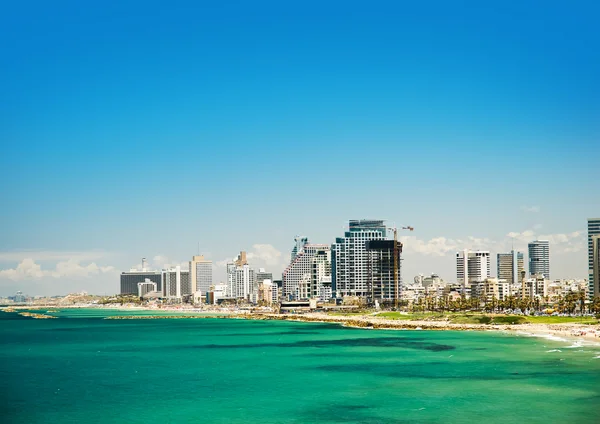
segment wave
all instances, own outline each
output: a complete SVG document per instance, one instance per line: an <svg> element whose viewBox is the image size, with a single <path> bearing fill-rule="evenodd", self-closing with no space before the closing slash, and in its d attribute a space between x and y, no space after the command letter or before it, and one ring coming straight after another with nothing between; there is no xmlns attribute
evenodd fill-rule
<svg viewBox="0 0 600 424"><path fill-rule="evenodd" d="M516 334L526 335L524 336L532 337L536 337L543 338L549 340L563 342L569 342L569 340L562 337L556 336L551 334L543 333L535 333L523 332L519 332Z"/></svg>

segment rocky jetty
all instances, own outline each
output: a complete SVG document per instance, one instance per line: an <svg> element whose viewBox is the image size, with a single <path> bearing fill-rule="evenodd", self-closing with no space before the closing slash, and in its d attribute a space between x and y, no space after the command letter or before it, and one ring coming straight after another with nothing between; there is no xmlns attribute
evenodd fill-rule
<svg viewBox="0 0 600 424"><path fill-rule="evenodd" d="M19 315L36 319L56 319L57 317L49 315L42 314L29 312L20 312Z"/></svg>

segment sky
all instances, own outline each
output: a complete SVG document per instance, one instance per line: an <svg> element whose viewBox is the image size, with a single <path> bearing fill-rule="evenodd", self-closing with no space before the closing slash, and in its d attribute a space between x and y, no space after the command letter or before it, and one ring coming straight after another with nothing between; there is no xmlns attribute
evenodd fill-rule
<svg viewBox="0 0 600 424"><path fill-rule="evenodd" d="M420 273L437 273L450 282L455 280L455 252L463 248L491 250L492 256L512 248L523 250L535 238L551 240L551 278L583 278L587 277L586 218L600 216L598 161L600 157L600 4L595 1L301 1L54 1L4 2L0 9L0 209L0 296L13 295L18 289L30 295L56 295L83 290L102 295L119 291L119 273L139 264L144 256L156 267L184 263L199 252L214 261L214 281L225 279L224 263L242 250L248 251L250 264L279 274L288 262L295 234L305 235L314 243L330 243L342 235L349 219L386 219L390 225L415 227L412 233L401 232L404 248L402 269L405 282Z"/></svg>

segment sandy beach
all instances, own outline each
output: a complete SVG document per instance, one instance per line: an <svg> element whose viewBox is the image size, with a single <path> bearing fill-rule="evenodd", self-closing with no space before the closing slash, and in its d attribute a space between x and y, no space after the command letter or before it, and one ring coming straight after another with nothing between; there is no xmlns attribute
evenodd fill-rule
<svg viewBox="0 0 600 424"><path fill-rule="evenodd" d="M308 313L300 315L264 314L259 315L249 314L236 314L235 317L247 319L266 319L313 322L338 323L353 327L398 330L444 330L467 331L508 331L530 336L536 336L549 338L578 339L600 343L600 325L585 325L574 323L552 324L526 324L504 325L476 324L460 324L443 321L425 320L398 320L382 318L372 315L340 316L335 316L323 313Z"/></svg>

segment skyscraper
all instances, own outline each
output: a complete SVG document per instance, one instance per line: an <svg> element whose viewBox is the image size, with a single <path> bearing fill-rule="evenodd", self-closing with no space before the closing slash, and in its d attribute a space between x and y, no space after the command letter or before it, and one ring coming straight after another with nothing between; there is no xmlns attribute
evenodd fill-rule
<svg viewBox="0 0 600 424"><path fill-rule="evenodd" d="M176 299L181 300L184 296L188 296L192 294L192 284L190 278L190 274L189 270L181 270L181 266L176 266L175 268L163 269L162 274L162 280L164 292L164 296L169 299Z"/></svg>
<svg viewBox="0 0 600 424"><path fill-rule="evenodd" d="M396 299L396 269L394 257L394 240L371 240L366 242L366 248L369 253L368 268L370 294L369 297L370 302L378 301L381 304L392 305ZM398 274L397 278L398 284L398 291L400 291L400 269L402 245L399 243L398 255L396 264L398 265Z"/></svg>
<svg viewBox="0 0 600 424"><path fill-rule="evenodd" d="M344 237L338 237L332 247L332 285L337 297L350 296L368 297L371 292L370 288L369 263L371 254L367 251L366 242L373 240L386 240L386 227L383 220L349 220L349 229L345 232Z"/></svg>
<svg viewBox="0 0 600 424"><path fill-rule="evenodd" d="M537 240L528 244L529 262L529 274L532 276L539 274L543 275L546 279L550 279L549 247L549 241L545 240Z"/></svg>
<svg viewBox="0 0 600 424"><path fill-rule="evenodd" d="M189 264L190 270L190 276L192 287L192 293L199 291L203 294L205 294L209 291L212 284L212 261L206 259L201 255L199 256L193 256Z"/></svg>
<svg viewBox="0 0 600 424"><path fill-rule="evenodd" d="M162 275L161 271L148 270L146 258L142 258L142 266L141 270L132 267L129 272L122 272L120 276L120 294L125 295L138 295L138 288L137 284L141 282L145 282L147 279L157 284L157 290L162 292L163 288L162 283Z"/></svg>
<svg viewBox="0 0 600 424"><path fill-rule="evenodd" d="M322 249L318 249L311 262L312 269L311 282L311 297L326 301L330 300L333 296L332 286L331 263L331 251L330 246L326 245Z"/></svg>
<svg viewBox="0 0 600 424"><path fill-rule="evenodd" d="M301 250L296 254L288 267L284 270L282 278L283 282L283 296L294 299L305 299L317 297L319 296L318 280L313 283L313 267L317 265L316 258L320 255L319 261L320 265L318 270L315 270L315 280L324 279L320 277L331 277L331 269L330 262L331 254L329 245L315 244L304 244Z"/></svg>
<svg viewBox="0 0 600 424"><path fill-rule="evenodd" d="M297 254L301 252L304 247L308 242L308 238L306 237L300 236L296 236L294 239L295 244L291 252L291 257L290 262L294 261L295 258Z"/></svg>
<svg viewBox="0 0 600 424"><path fill-rule="evenodd" d="M234 261L227 264L227 291L226 296L230 298L249 300L252 300L254 294L257 298L258 292L254 293L254 288L257 288L255 271L248 264L245 251L241 251L240 253Z"/></svg>
<svg viewBox="0 0 600 424"><path fill-rule="evenodd" d="M271 272L267 272L264 268L259 268L259 269L256 273L256 279L258 284L262 283L265 280L269 280L273 281L273 277Z"/></svg>
<svg viewBox="0 0 600 424"><path fill-rule="evenodd" d="M482 282L491 276L491 260L489 251L476 251L464 250L457 253L457 279L458 283L464 286L473 283L478 283Z"/></svg>
<svg viewBox="0 0 600 424"><path fill-rule="evenodd" d="M600 235L592 235L592 256L593 254L592 263L592 273L590 277L592 278L593 290L589 297L600 296Z"/></svg>
<svg viewBox="0 0 600 424"><path fill-rule="evenodd" d="M501 280L506 280L507 283L511 284L519 282L521 273L524 269L524 254L521 252L517 252L513 250L509 253L501 253L497 254L497 277Z"/></svg>
<svg viewBox="0 0 600 424"><path fill-rule="evenodd" d="M589 268L588 266L589 284L588 293L589 297L600 296L600 280L595 272L594 264L598 262L597 250L595 252L594 236L600 236L600 218L588 218L588 260Z"/></svg>

